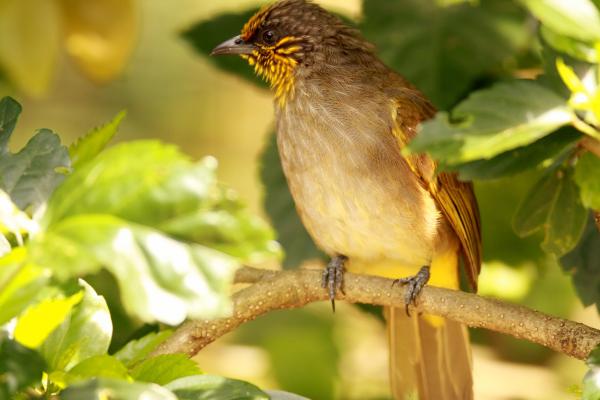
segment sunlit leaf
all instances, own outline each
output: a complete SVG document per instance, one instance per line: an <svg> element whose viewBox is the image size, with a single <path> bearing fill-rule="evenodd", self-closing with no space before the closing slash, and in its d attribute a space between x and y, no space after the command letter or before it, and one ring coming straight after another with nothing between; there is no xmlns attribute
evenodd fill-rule
<svg viewBox="0 0 600 400"><path fill-rule="evenodd" d="M104 354L93 356L82 361L69 370L67 375L69 384L73 382L94 378L110 378L125 379L129 376L127 368L115 357Z"/></svg>
<svg viewBox="0 0 600 400"><path fill-rule="evenodd" d="M0 234L5 234L9 233L14 235L21 244L23 240L22 237L23 234L33 234L38 231L38 224L30 218L27 214L19 209L12 201L10 197L7 193L0 189Z"/></svg>
<svg viewBox="0 0 600 400"><path fill-rule="evenodd" d="M509 150L532 143L571 121L573 115L566 105L564 100L549 90L531 81L513 81L497 84L490 88L473 93L468 99L458 105L450 115L444 112L438 113L434 119L424 123L421 132L410 144L409 149L414 152L428 152L435 158L449 164L453 164L480 159L488 159Z"/></svg>
<svg viewBox="0 0 600 400"><path fill-rule="evenodd" d="M82 300L56 330L52 332L41 346L40 351L46 360L51 371L59 370L66 371L89 357L105 354L109 346L113 329L108 308L102 296L97 295L91 286L80 280L84 295Z"/></svg>
<svg viewBox="0 0 600 400"><path fill-rule="evenodd" d="M0 399L13 399L16 392L36 383L41 381L42 376L45 366L44 359L36 352L21 345L15 341L5 338L0 335Z"/></svg>
<svg viewBox="0 0 600 400"><path fill-rule="evenodd" d="M0 4L0 65L10 81L29 95L38 96L44 94L47 90L54 72L59 52L61 29L60 24L61 20L59 10L55 1L41 0L2 0Z"/></svg>
<svg viewBox="0 0 600 400"><path fill-rule="evenodd" d="M63 322L74 306L80 302L83 296L83 292L79 292L71 296L64 298L46 299L41 302L30 307L20 316L14 331L14 338L23 345L30 348L37 348L47 338L49 334Z"/></svg>
<svg viewBox="0 0 600 400"><path fill-rule="evenodd" d="M364 2L363 19L360 28L367 38L375 43L382 59L422 91L441 109L447 109L466 94L475 81L489 75L496 76L505 74L502 68L527 39L523 24L526 16L510 1L481 1L479 7L466 3L444 6L435 0L408 0L402 1L370 0Z"/></svg>
<svg viewBox="0 0 600 400"><path fill-rule="evenodd" d="M132 367L145 358L161 343L169 337L174 332L171 330L163 330L163 331L150 333L139 339L130 341L122 348L113 355L129 368Z"/></svg>
<svg viewBox="0 0 600 400"><path fill-rule="evenodd" d="M277 148L275 135L272 133L261 156L260 165L260 173L262 182L265 188L264 206L277 232L277 237L285 251L285 258L283 264L285 268L297 267L305 260L320 258L324 257L323 253L317 248L300 221L283 172Z"/></svg>
<svg viewBox="0 0 600 400"><path fill-rule="evenodd" d="M51 290L47 284L50 278L50 271L46 270L27 262L26 258L27 254L26 249L21 247L13 249L10 253L5 254L0 260L0 326L21 313L27 306L44 297L44 295L50 295Z"/></svg>
<svg viewBox="0 0 600 400"><path fill-rule="evenodd" d="M600 41L600 12L591 0L571 0L567 1L561 0L520 0L542 23L543 25L556 32L577 39L590 42Z"/></svg>
<svg viewBox="0 0 600 400"><path fill-rule="evenodd" d="M269 395L271 400L309 400L308 398L291 393L282 391L274 390L268 390L264 391ZM443 1L447 1L449 0L445 0ZM456 0L451 0L454 1Z"/></svg>
<svg viewBox="0 0 600 400"><path fill-rule="evenodd" d="M231 311L231 303L228 294L234 271L239 263L224 254L203 246L176 241L155 230L132 224L108 215L82 215L69 218L38 237L29 246L36 246L32 252L37 262L54 270L57 276L64 278L72 275L97 272L103 265L115 276L120 285L122 300L126 309L144 321L159 321L173 325L181 323L186 317L211 318L226 315Z"/></svg>
<svg viewBox="0 0 600 400"><path fill-rule="evenodd" d="M586 153L580 157L575 168L575 180L579 187L583 204L587 207L596 210L600 210L600 158L590 153Z"/></svg>
<svg viewBox="0 0 600 400"><path fill-rule="evenodd" d="M173 392L179 400L210 400L214 399L227 400L267 400L271 398L257 387L249 383L237 380L224 378L219 376L205 375L197 375L178 379L164 386Z"/></svg>
<svg viewBox="0 0 600 400"><path fill-rule="evenodd" d="M178 400L178 398L170 391L160 386L155 384L131 382L108 378L102 378L98 379L93 379L70 386L60 394L61 400L106 400L108 396L121 400Z"/></svg>
<svg viewBox="0 0 600 400"><path fill-rule="evenodd" d="M66 47L68 53L87 77L96 82L106 82L115 78L124 68L130 56L136 41L138 30L138 15L137 0L96 0L92 2L84 0L58 0L64 23L63 30Z"/></svg>
<svg viewBox="0 0 600 400"><path fill-rule="evenodd" d="M79 139L69 147L69 153L73 167L76 167L83 163L92 159L104 149L117 132L120 124L126 114L126 111L121 111L112 121L96 128Z"/></svg>
<svg viewBox="0 0 600 400"><path fill-rule="evenodd" d="M544 40L555 49L577 59L592 63L596 63L599 61L598 52L593 45L577 39L557 33L549 29L544 24L540 28L540 32Z"/></svg>
<svg viewBox="0 0 600 400"><path fill-rule="evenodd" d="M517 233L522 236L527 236L539 230L543 230L545 237L542 247L545 251L556 256L561 256L573 249L578 242L583 232L586 223L587 213L580 200L578 188L573 180L573 172L569 169L551 169L530 191L519 207L513 219L513 225Z"/></svg>
<svg viewBox="0 0 600 400"><path fill-rule="evenodd" d="M201 371L194 361L184 354L164 354L143 360L131 370L131 376L137 381L156 383L161 385L165 385L177 379L189 376L201 374Z"/></svg>

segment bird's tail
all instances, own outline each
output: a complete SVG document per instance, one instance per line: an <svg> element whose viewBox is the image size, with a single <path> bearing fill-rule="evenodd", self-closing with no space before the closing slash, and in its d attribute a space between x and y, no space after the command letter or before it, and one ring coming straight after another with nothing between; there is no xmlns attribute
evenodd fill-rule
<svg viewBox="0 0 600 400"><path fill-rule="evenodd" d="M418 310L413 310L410 317L406 315L405 308L388 308L386 312L390 359L390 377L392 393L395 400L473 400L472 365L468 331L465 325L439 317L427 315L418 315ZM454 247L433 259L430 268L431 278L428 284L434 286L458 289L458 253ZM353 272L370 274L393 278L398 278L414 275L419 268L399 266L397 263L387 262L367 265L357 263L351 266Z"/></svg>
<svg viewBox="0 0 600 400"><path fill-rule="evenodd" d="M457 322L417 315L413 312L411 316L407 316L403 308L389 308L387 312L387 317L390 353L390 376L393 399L400 400L473 400L471 368L471 358L468 332L465 326Z"/></svg>

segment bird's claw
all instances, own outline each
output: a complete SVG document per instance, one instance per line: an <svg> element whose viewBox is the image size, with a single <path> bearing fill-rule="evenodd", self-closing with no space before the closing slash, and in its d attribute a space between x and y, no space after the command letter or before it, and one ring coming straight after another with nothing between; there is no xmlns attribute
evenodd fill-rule
<svg viewBox="0 0 600 400"><path fill-rule="evenodd" d="M405 310L407 315L410 316L410 312L409 307L411 304L416 306L416 301L424 286L426 285L430 278L430 270L429 266L423 266L416 275L409 277L398 279L395 280L392 285L399 284L404 285L408 285L405 295Z"/></svg>
<svg viewBox="0 0 600 400"><path fill-rule="evenodd" d="M332 258L324 270L322 276L322 287L328 289L329 297L331 301L333 311L335 312L335 296L338 289L343 294L345 294L343 287L345 267L344 266L347 260L346 256L339 255Z"/></svg>

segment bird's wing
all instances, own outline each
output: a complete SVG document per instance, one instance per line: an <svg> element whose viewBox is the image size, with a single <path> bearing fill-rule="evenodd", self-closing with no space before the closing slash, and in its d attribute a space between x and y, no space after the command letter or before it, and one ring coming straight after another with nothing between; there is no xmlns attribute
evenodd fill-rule
<svg viewBox="0 0 600 400"><path fill-rule="evenodd" d="M481 267L481 235L479 211L472 184L468 182L460 181L455 173L435 173L436 163L428 156L424 154L416 154L405 157L411 169L419 177L424 188L428 190L458 237L461 245L462 256L470 283L473 289L477 290L477 280ZM405 87L395 93L392 115L393 119L392 132L402 146L406 145L417 133L416 129L419 123L432 117L436 111L429 101L419 92L411 88Z"/></svg>

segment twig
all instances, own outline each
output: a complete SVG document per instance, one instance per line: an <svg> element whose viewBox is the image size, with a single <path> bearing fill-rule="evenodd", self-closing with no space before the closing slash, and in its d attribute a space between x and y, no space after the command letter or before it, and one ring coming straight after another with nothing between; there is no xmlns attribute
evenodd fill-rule
<svg viewBox="0 0 600 400"><path fill-rule="evenodd" d="M585 136L579 141L579 145L595 155L600 158L600 141L596 139L589 136Z"/></svg>
<svg viewBox="0 0 600 400"><path fill-rule="evenodd" d="M484 328L507 334L546 346L554 350L583 360L600 342L600 331L579 323L551 316L517 305L468 293L428 286L424 288L419 299L419 311L441 316L458 321L472 327ZM189 321L181 325L152 355L182 352L192 356L205 346L244 323L273 310L298 308L312 302L327 300L327 292L320 287L321 271L306 269L278 272L245 267L238 271L235 282L252 284L233 295L234 310L232 317L209 321ZM392 280L376 277L346 273L345 278L345 295L340 294L339 298L353 303L365 303L385 306L404 307L404 288L398 286L392 287Z"/></svg>

